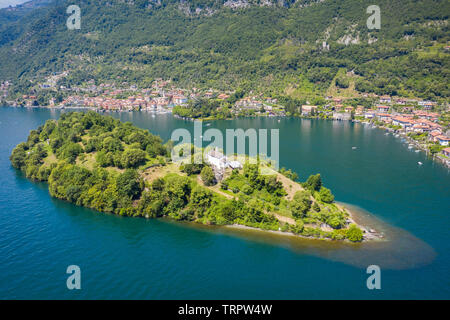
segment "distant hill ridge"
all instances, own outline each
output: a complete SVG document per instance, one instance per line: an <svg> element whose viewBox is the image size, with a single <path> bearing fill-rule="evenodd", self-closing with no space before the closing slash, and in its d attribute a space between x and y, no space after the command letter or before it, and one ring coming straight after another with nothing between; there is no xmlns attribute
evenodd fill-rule
<svg viewBox="0 0 450 320"><path fill-rule="evenodd" d="M190 1L168 0L82 0L77 2L81 9L81 30L67 30L66 23L68 16L65 9L74 2L63 0L29 2L37 8L31 10L25 5L15 11L0 9L0 80L12 80L15 85L11 94L18 94L33 87L32 79L39 81L53 72L69 71L69 75L60 82L66 86L81 85L92 79L98 82L134 83L144 87L157 77L170 78L181 86L229 89L255 90L271 95L289 95L293 97L312 97L325 95L332 86L350 87L355 93L371 93L420 97L430 99L447 99L450 94L448 83L449 67L449 40L448 17L450 6L448 1L426 0L382 0L377 2L381 10L381 30L368 30L367 25L369 0L305 0L293 1L247 0L200 0Z"/></svg>

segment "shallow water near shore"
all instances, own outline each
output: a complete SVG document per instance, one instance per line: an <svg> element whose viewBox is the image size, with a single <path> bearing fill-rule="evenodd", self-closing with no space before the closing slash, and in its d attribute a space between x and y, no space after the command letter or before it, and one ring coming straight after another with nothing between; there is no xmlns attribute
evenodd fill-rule
<svg viewBox="0 0 450 320"><path fill-rule="evenodd" d="M422 153L411 152L400 140L377 129L371 129L359 124L314 120L260 118L210 122L209 128L278 128L280 132L280 165L292 169L304 180L310 174L321 172L324 183L347 208L358 213L355 218L362 224L384 233L386 240L358 244L302 239L259 231L186 224L171 221L126 218L100 213L51 198L45 183L32 183L11 167L8 158L13 147L27 138L28 132L51 118L58 118L62 111L36 108L0 108L0 288L0 299L316 299L395 299L450 299L450 202L450 174L447 168L429 159ZM183 127L192 130L192 122L176 119L170 115L154 115L143 112L110 114L160 135L166 140L174 129ZM66 288L66 267L72 264L79 265L82 271L82 291L71 291ZM366 286L368 264L380 265L382 270L382 290L368 290Z"/></svg>
<svg viewBox="0 0 450 320"><path fill-rule="evenodd" d="M405 230L388 225L363 209L347 204L340 203L352 212L353 219L359 224L365 227L374 229L382 234L382 239L364 241L360 243L352 243L348 241L334 241L326 239L319 239L300 237L289 233L268 231L242 226L207 226L196 223L181 223L185 227L206 232L219 233L261 243L283 247L297 254L307 254L363 268L371 265L373 261L377 261L377 265L384 269L401 270L419 268L431 263L437 255L434 249L430 246ZM178 223L167 218L161 220L169 224Z"/></svg>

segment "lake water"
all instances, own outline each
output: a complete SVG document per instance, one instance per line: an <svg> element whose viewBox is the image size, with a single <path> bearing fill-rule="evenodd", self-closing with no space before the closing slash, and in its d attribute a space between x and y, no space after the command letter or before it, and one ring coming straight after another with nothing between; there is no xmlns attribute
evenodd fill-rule
<svg viewBox="0 0 450 320"><path fill-rule="evenodd" d="M386 233L388 241L358 245L298 239L261 232L208 227L167 221L126 218L100 213L51 198L44 183L32 183L10 166L9 156L14 146L25 140L30 130L52 118L58 118L61 111L52 110L2 107L0 114L0 299L7 299L331 299L389 299L450 298L450 218L450 171L442 165L427 159L424 153L414 153L399 139L361 124L315 120L261 118L214 122L208 128L278 128L280 132L280 164L297 172L303 181L312 173L321 173L325 185L333 191L338 201L345 203L360 214L361 219ZM194 123L174 118L169 114L153 116L143 112L111 114L157 134L166 140L174 129L182 127L192 129ZM66 267L73 264L81 267L82 290L69 291L66 287ZM372 264L381 266L381 290L368 290L366 286L366 267Z"/></svg>

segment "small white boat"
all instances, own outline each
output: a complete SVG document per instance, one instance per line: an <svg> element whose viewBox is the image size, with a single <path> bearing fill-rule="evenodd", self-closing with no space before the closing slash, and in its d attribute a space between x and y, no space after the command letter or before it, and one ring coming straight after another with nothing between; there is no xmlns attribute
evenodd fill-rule
<svg viewBox="0 0 450 320"><path fill-rule="evenodd" d="M420 150L415 150L416 153L420 152Z"/></svg>
<svg viewBox="0 0 450 320"><path fill-rule="evenodd" d="M419 165L423 165L423 163L419 161L418 163Z"/></svg>
<svg viewBox="0 0 450 320"><path fill-rule="evenodd" d="M357 149L357 147L352 147L353 150Z"/></svg>

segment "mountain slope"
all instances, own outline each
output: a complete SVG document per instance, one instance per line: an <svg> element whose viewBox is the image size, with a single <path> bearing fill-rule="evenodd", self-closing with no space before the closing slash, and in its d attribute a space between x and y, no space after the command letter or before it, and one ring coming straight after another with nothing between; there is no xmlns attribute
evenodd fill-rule
<svg viewBox="0 0 450 320"><path fill-rule="evenodd" d="M0 43L0 79L15 79L15 93L26 91L30 86L29 79L40 79L52 72L69 71L69 76L62 80L65 85L78 85L91 80L136 83L141 87L149 85L155 77L170 78L184 86L213 87L222 89L233 88L262 91L268 94L288 94L294 96L322 96L334 81L339 69L356 74L355 87L359 92L374 92L378 94L408 95L426 98L447 98L450 94L447 82L449 74L449 54L445 47L449 41L448 16L450 10L448 1L425 0L421 1L380 0L382 26L380 30L368 30L366 8L373 3L363 0L338 0L283 2L255 1L229 1L198 0L190 2L138 0L132 1L116 0L78 1L82 12L82 26L80 30L66 30L66 9L70 1L61 0L36 10L16 21L2 24ZM323 48L323 41L329 45L329 49Z"/></svg>

